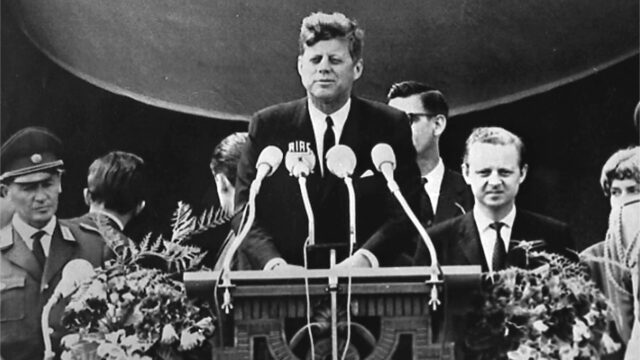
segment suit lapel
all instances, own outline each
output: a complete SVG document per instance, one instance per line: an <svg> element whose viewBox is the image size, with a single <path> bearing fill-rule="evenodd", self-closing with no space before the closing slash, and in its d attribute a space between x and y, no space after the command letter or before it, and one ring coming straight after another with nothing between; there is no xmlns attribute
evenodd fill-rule
<svg viewBox="0 0 640 360"><path fill-rule="evenodd" d="M47 284L59 273L64 266L74 255L76 247L76 242L64 240L60 229L60 225L58 224L55 229L51 241L49 253L42 278L42 283Z"/></svg>
<svg viewBox="0 0 640 360"><path fill-rule="evenodd" d="M307 98L304 98L300 100L295 109L294 118L294 127L291 132L290 137L293 141L300 140L305 141L312 144L312 149L316 159L316 163L313 170L313 173L307 177L307 190L313 203L313 199L317 199L320 194L318 194L320 187L320 181L322 180L319 161L321 161L321 157L319 155L312 124L309 113Z"/></svg>
<svg viewBox="0 0 640 360"><path fill-rule="evenodd" d="M11 234L13 241L13 245L4 252L6 259L23 269L35 279L40 280L42 277L42 269L32 252L26 245L18 233L12 228L11 230Z"/></svg>
<svg viewBox="0 0 640 360"><path fill-rule="evenodd" d="M458 236L458 246L461 252L470 264L474 265L479 263L482 267L483 271L487 271L488 267L481 245L480 237L477 228L472 212L468 212L461 220L461 224Z"/></svg>
<svg viewBox="0 0 640 360"><path fill-rule="evenodd" d="M459 195L460 193L465 191L466 184L461 184L449 169L445 169L440 192L437 208L435 214L435 222L437 223L464 214L463 208L457 207L463 205L458 203Z"/></svg>

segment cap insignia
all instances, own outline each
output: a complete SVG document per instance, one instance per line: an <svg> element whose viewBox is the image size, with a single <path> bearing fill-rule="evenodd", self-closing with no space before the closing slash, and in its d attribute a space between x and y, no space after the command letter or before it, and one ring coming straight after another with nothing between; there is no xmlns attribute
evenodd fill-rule
<svg viewBox="0 0 640 360"><path fill-rule="evenodd" d="M30 157L30 161L35 164L39 164L43 160L41 155L37 153L35 153Z"/></svg>

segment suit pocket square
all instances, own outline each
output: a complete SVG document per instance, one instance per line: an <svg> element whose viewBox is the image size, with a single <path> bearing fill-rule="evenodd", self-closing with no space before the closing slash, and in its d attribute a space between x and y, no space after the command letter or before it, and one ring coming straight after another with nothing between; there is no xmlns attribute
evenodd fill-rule
<svg viewBox="0 0 640 360"><path fill-rule="evenodd" d="M360 178L364 178L369 177L374 175L373 171L369 169L367 170L360 175Z"/></svg>

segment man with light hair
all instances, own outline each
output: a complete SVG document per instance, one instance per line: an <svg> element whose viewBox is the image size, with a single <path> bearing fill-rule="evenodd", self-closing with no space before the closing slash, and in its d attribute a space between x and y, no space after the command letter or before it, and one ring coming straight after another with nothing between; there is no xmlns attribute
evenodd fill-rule
<svg viewBox="0 0 640 360"><path fill-rule="evenodd" d="M566 224L551 218L521 209L516 206L516 199L520 186L526 178L528 170L524 144L518 136L500 127L481 127L473 130L467 141L462 167L462 173L466 182L470 185L475 198L475 204L471 212L427 229L435 245L439 260L442 265L481 265L483 271L499 271L509 266L526 267L536 263L528 260L524 244L529 243L534 249L570 256L573 244L569 228ZM416 265L423 265L428 263L429 258L425 246L419 243L415 258Z"/></svg>

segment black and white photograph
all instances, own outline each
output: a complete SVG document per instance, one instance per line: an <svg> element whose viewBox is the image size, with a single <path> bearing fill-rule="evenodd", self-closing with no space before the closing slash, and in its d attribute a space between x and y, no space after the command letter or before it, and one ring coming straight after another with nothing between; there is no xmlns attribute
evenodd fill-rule
<svg viewBox="0 0 640 360"><path fill-rule="evenodd" d="M521 0L271 1L159 0L7 0L0 6L0 360L156 360L228 359L435 360L640 359L640 5L637 0Z"/></svg>

